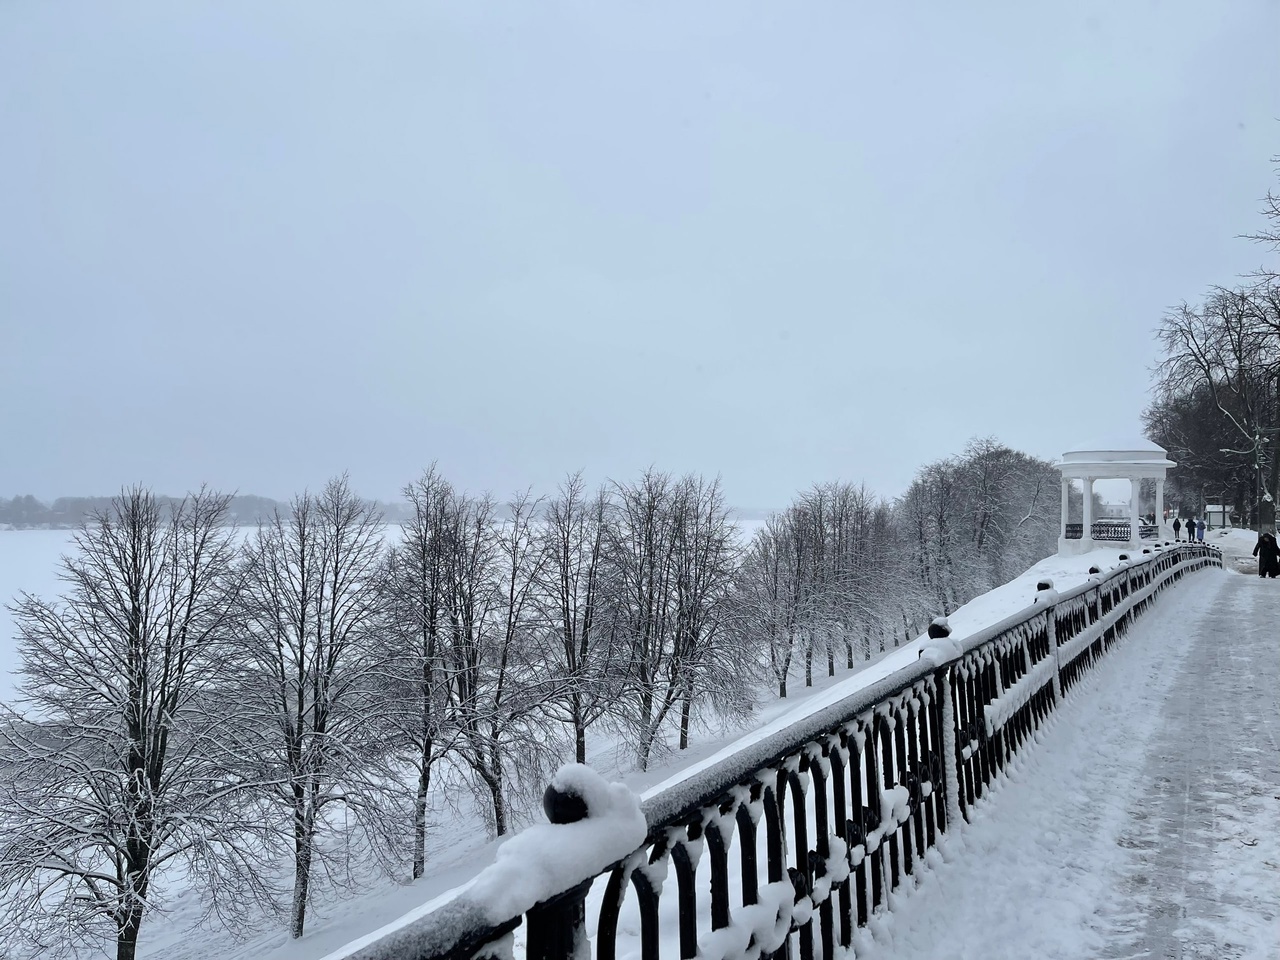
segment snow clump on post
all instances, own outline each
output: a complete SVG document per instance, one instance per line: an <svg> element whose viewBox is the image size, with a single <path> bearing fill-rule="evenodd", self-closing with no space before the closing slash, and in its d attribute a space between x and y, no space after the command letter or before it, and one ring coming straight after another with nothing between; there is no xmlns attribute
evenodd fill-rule
<svg viewBox="0 0 1280 960"><path fill-rule="evenodd" d="M513 837L499 848L495 863L481 872L467 892L468 898L482 905L491 922L497 923L528 911L531 907L588 879L635 851L645 842L648 827L637 796L622 784L607 782L587 766L575 763L562 766L546 791L543 804L551 823L532 826Z"/></svg>
<svg viewBox="0 0 1280 960"><path fill-rule="evenodd" d="M937 666L960 656L962 651L958 643L950 639L951 629L947 617L941 616L935 618L929 625L927 633L930 641L921 648L918 658L932 665Z"/></svg>

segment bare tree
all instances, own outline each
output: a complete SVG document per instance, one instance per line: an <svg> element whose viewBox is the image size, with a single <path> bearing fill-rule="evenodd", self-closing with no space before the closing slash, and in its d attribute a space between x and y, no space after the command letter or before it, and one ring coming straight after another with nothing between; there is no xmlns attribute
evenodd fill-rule
<svg viewBox="0 0 1280 960"><path fill-rule="evenodd" d="M796 542L803 545L799 558L801 593L801 621L803 625L805 680L805 687L813 686L813 669L814 655L819 637L825 634L827 625L825 621L829 597L828 536L829 487L822 485L816 485L803 495L793 512L793 516L804 526L802 535Z"/></svg>
<svg viewBox="0 0 1280 960"><path fill-rule="evenodd" d="M784 517L773 514L755 535L745 554L733 600L730 624L742 637L741 643L763 643L767 657L768 676L775 683L780 699L788 696L788 681L794 649L798 615L794 555L795 546Z"/></svg>
<svg viewBox="0 0 1280 960"><path fill-rule="evenodd" d="M507 786L511 775L524 784L540 778L549 760L547 731L537 723L542 701L536 679L536 644L533 636L539 625L535 591L542 574L542 556L532 522L539 503L525 494L508 503L509 518L499 523L491 499L459 500L450 595L451 630L448 655L449 685L458 730L456 751L488 794L494 833L500 836L509 830L511 796Z"/></svg>
<svg viewBox="0 0 1280 960"><path fill-rule="evenodd" d="M617 507L609 531L610 596L614 629L625 648L625 695L619 699L619 712L634 732L639 768L647 769L658 731L682 690L675 662L675 624L673 568L675 545L674 485L668 475L650 469L637 483L615 483Z"/></svg>
<svg viewBox="0 0 1280 960"><path fill-rule="evenodd" d="M558 496L547 505L541 540L544 557L542 590L549 628L545 633L545 662L551 674L546 681L555 692L546 703L550 712L573 730L576 762L586 763L586 732L610 711L618 691L615 663L617 653L606 615L604 554L610 502L604 489L588 497L580 472L562 482Z"/></svg>
<svg viewBox="0 0 1280 960"><path fill-rule="evenodd" d="M828 506L822 533L829 543L825 550L826 563L819 577L822 588L820 619L828 657L828 674L835 675L835 654L842 648L848 670L855 667L855 644L869 657L869 639L874 622L885 613L886 603L897 591L893 568L888 556L888 505L876 502L868 488L845 483L830 483L826 497Z"/></svg>
<svg viewBox="0 0 1280 960"><path fill-rule="evenodd" d="M238 821L227 813L239 787L218 777L209 759L221 720L215 688L224 675L230 622L238 589L234 543L223 523L229 497L205 491L165 507L148 489L127 489L103 512L93 515L74 538L74 552L63 560L61 578L67 590L60 604L24 594L12 609L18 628L26 712L7 711L0 723L0 877L9 904L0 931L22 934L50 951L111 931L118 960L130 960L163 871L176 861L186 861L190 876L204 882L206 903L218 911L232 906L233 895L258 887L253 846L241 842Z"/></svg>
<svg viewBox="0 0 1280 960"><path fill-rule="evenodd" d="M739 712L750 707L750 692L741 669L742 647L732 642L734 635L723 628L731 586L737 571L738 555L735 530L731 522L719 479L708 481L699 476L687 475L678 483L676 492L677 514L673 560L674 602L676 607L674 672L679 674L681 687L678 749L687 749L695 703L706 699L720 712Z"/></svg>
<svg viewBox="0 0 1280 960"><path fill-rule="evenodd" d="M885 501L877 501L866 487L831 481L801 493L786 511L772 516L753 542L742 566L743 576L735 592L734 613L735 626L754 611L768 641L769 669L783 698L797 645L803 643L806 685L813 684L813 653L825 652L829 676L835 674L837 653L842 653L847 669L855 668L855 647L869 659L875 640L901 632L904 599L911 595L915 578L907 556L937 549L923 533L918 539L901 535L900 526L909 519L909 510L896 516ZM916 559L930 570L931 555ZM917 518L923 526L927 518L922 511ZM913 502L923 507L925 500L917 498Z"/></svg>
<svg viewBox="0 0 1280 960"><path fill-rule="evenodd" d="M726 635L721 628L725 611L725 598L735 572L736 553L719 483L688 475L677 482L651 469L637 483L616 483L616 508L609 528L608 551L611 627L624 647L624 691L618 702L620 720L633 731L639 766L647 769L664 723L679 704L681 743L686 744L695 702L713 698L719 710L741 707L746 696L735 683L738 676L730 666L738 648L729 643L741 634Z"/></svg>
<svg viewBox="0 0 1280 960"><path fill-rule="evenodd" d="M905 561L897 588L900 625L908 639L925 619L947 612L1001 583L1054 551L1059 503L1044 493L1057 487L1057 476L1051 465L1008 448L989 438L973 440L961 456L923 466L907 493L896 503L893 522L898 545L894 552Z"/></svg>
<svg viewBox="0 0 1280 960"><path fill-rule="evenodd" d="M1276 350L1266 329L1256 322L1258 318L1248 291L1215 289L1203 305L1196 307L1184 303L1164 316L1158 335L1166 356L1157 369L1157 377L1174 389L1204 385L1222 415L1237 428L1242 439L1252 440L1271 406L1271 397L1264 379L1257 374L1277 364Z"/></svg>
<svg viewBox="0 0 1280 960"><path fill-rule="evenodd" d="M913 555L912 568L915 582L930 596L935 609L945 614L954 608L965 591L964 584L957 582L955 502L953 496L956 479L955 466L951 461L943 460L927 465L919 471L912 485L898 503L898 514L901 521L901 534Z"/></svg>
<svg viewBox="0 0 1280 960"><path fill-rule="evenodd" d="M1272 187L1263 198L1260 212L1264 220L1264 225L1257 233L1246 235L1246 238L1269 247L1275 252L1280 253L1280 193ZM1274 288L1280 281L1280 268L1273 264L1265 265L1256 272L1255 276L1262 285ZM1279 174L1280 172L1280 156L1271 158Z"/></svg>
<svg viewBox="0 0 1280 960"><path fill-rule="evenodd" d="M288 517L278 513L260 526L248 549L246 592L247 644L238 694L244 724L240 733L241 760L285 817L295 872L289 916L290 936L302 936L315 870L341 854L317 842L331 808L341 807L362 828L375 853L389 857L396 846L398 811L389 810L388 772L380 764L386 752L380 737L382 726L372 721L382 702L377 680L383 672L375 656L374 631L383 622L379 579L383 550L381 516L373 505L355 496L345 476L330 481L321 494L295 497ZM344 844L354 841L350 830L342 838Z"/></svg>
<svg viewBox="0 0 1280 960"><path fill-rule="evenodd" d="M449 596L457 517L454 491L432 465L418 481L404 489L412 513L402 526L401 543L389 554L385 581L387 621L381 639L387 648L385 659L388 682L386 718L394 728L393 749L404 756L414 773L414 830L412 876L415 880L424 874L428 802L433 770L448 748L449 728L448 677L444 661L450 619Z"/></svg>
<svg viewBox="0 0 1280 960"><path fill-rule="evenodd" d="M1235 444L1243 446L1238 454L1251 461L1260 525L1265 528L1274 528L1274 489L1280 466L1280 355L1280 315L1274 314L1274 292L1264 285L1256 288L1215 288L1201 306L1181 305L1164 316L1158 335L1166 357L1156 368L1157 398L1169 399L1203 393L1211 401L1218 417L1232 428L1236 443L1226 449L1228 457ZM1221 460L1222 451L1187 450L1183 459ZM1272 464L1270 490L1264 488L1263 477L1268 461Z"/></svg>

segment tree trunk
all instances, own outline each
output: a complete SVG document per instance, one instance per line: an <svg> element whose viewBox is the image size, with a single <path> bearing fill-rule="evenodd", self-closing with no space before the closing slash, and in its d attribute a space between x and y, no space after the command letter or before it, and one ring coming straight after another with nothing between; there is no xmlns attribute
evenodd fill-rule
<svg viewBox="0 0 1280 960"><path fill-rule="evenodd" d="M687 749L691 707L691 695L687 693L682 699L681 712L679 742L679 749L683 750Z"/></svg>
<svg viewBox="0 0 1280 960"><path fill-rule="evenodd" d="M575 737L575 753L576 763L586 764L585 726L580 695L576 690L572 695L572 714Z"/></svg>
<svg viewBox="0 0 1280 960"><path fill-rule="evenodd" d="M500 837L507 833L507 821L505 805L505 799L503 795L500 781L491 786L495 821L495 834Z"/></svg>
<svg viewBox="0 0 1280 960"><path fill-rule="evenodd" d="M414 858L412 872L413 880L423 876L425 868L425 847L427 802L430 783L431 746L429 742L421 759L422 763L420 770L415 798L414 819L415 838L414 843Z"/></svg>
<svg viewBox="0 0 1280 960"><path fill-rule="evenodd" d="M642 731L640 742L637 748L637 761L640 771L647 771L650 757L652 743L655 733L651 727L647 727Z"/></svg>
<svg viewBox="0 0 1280 960"><path fill-rule="evenodd" d="M779 691L778 695L780 699L785 699L787 696L787 684L786 677L784 676L779 679Z"/></svg>
<svg viewBox="0 0 1280 960"><path fill-rule="evenodd" d="M496 739L491 739L487 748L487 770L482 778L490 790L494 817L495 836L501 837L507 833L508 827L504 791L503 767L500 747Z"/></svg>
<svg viewBox="0 0 1280 960"><path fill-rule="evenodd" d="M132 807L132 820L125 846L125 904L122 915L117 921L117 959L131 960L135 955L139 932L149 891L153 810L149 795L141 788L144 777L140 753L133 753L130 758L131 771L128 794L128 805Z"/></svg>
<svg viewBox="0 0 1280 960"><path fill-rule="evenodd" d="M143 912L142 904L136 904L130 906L126 911L123 919L118 925L116 960L134 960Z"/></svg>
<svg viewBox="0 0 1280 960"><path fill-rule="evenodd" d="M295 882L290 914L290 937L296 940L303 935L309 891L310 872L312 864L314 833L312 815L301 806L295 806Z"/></svg>
<svg viewBox="0 0 1280 960"><path fill-rule="evenodd" d="M656 730L652 720L653 706L653 697L651 691L646 688L642 693L641 698L642 715L644 724L641 734L640 742L637 747L637 757L640 771L647 771L653 739L656 735Z"/></svg>

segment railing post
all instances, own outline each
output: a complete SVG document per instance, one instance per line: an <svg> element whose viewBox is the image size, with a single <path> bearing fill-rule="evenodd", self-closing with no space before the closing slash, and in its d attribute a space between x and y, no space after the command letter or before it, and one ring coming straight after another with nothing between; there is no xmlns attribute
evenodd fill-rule
<svg viewBox="0 0 1280 960"><path fill-rule="evenodd" d="M586 960L589 951L585 919L585 901L593 881L589 879L558 896L540 903L529 910L526 917L527 929L526 960ZM588 812L586 800L573 790L561 790L553 783L544 791L543 808L549 821L554 824L570 824L586 819Z"/></svg>
<svg viewBox="0 0 1280 960"><path fill-rule="evenodd" d="M1060 706L1062 701L1061 663L1056 636L1056 604L1057 596L1052 579L1046 578L1037 582L1037 600L1043 595L1046 605L1046 631L1050 652L1054 660L1053 687L1055 707Z"/></svg>
<svg viewBox="0 0 1280 960"><path fill-rule="evenodd" d="M959 755L959 737L952 688L952 678L957 660L940 666L935 675L935 690L940 702L941 759L945 793L945 824L942 831L958 830L963 818L960 799ZM937 617L930 623L927 633L931 640L949 639L951 629L946 617Z"/></svg>

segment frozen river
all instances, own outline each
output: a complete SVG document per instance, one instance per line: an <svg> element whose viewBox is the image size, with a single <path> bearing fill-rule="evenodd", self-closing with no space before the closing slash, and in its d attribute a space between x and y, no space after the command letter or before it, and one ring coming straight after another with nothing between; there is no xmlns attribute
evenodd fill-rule
<svg viewBox="0 0 1280 960"><path fill-rule="evenodd" d="M61 585L58 579L60 558L69 548L74 530L0 530L0 701L7 701L13 696L16 679L11 672L17 668L15 628L8 607L19 593L26 591L48 598L56 597Z"/></svg>

